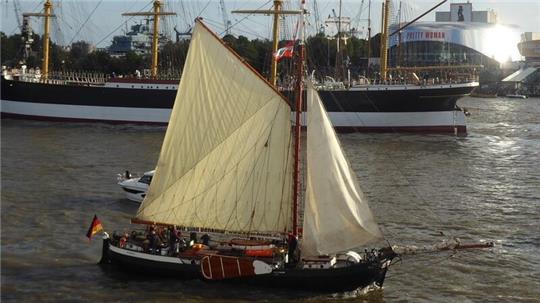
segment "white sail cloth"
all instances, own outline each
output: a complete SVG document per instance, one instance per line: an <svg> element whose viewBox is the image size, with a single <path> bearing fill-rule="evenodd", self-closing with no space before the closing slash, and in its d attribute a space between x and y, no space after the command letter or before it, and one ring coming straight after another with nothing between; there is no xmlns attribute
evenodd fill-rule
<svg viewBox="0 0 540 303"><path fill-rule="evenodd" d="M302 255L307 256L312 256L335 253L351 249L383 237L381 233L358 184L356 175L351 169L343 153L336 135L318 94L310 84L307 89L307 160L306 193L303 230L303 238L301 243Z"/></svg>
<svg viewBox="0 0 540 303"><path fill-rule="evenodd" d="M284 232L290 227L292 186L292 168L290 107L280 94L231 51L201 23L197 21L192 37L182 77L154 176L148 194L139 209L136 218L142 220L191 227L225 230L235 232Z"/></svg>

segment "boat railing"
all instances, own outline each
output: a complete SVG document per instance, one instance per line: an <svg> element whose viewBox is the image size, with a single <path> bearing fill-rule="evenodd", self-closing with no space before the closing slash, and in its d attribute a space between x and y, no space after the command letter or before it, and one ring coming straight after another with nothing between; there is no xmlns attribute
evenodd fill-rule
<svg viewBox="0 0 540 303"><path fill-rule="evenodd" d="M368 88L372 86L414 86L425 87L446 85L475 83L479 82L479 76L478 72L484 66L480 65L463 65L459 66L435 66L390 68L386 80L382 80L379 73L375 73L369 77L363 75L357 76L349 81L339 81L329 76L315 77L315 72L312 72L310 78L317 90L345 90L356 87L363 87ZM284 81L279 83L280 90L286 90L292 85L287 85L289 81Z"/></svg>
<svg viewBox="0 0 540 303"><path fill-rule="evenodd" d="M86 86L97 86L104 85L107 79L104 73L86 72L58 71L52 71L44 78L39 69L22 69L13 69L5 73L10 75L12 79L25 82L53 84L63 85L68 84Z"/></svg>
<svg viewBox="0 0 540 303"><path fill-rule="evenodd" d="M337 81L330 77L326 77L323 81L317 81L316 79L312 79L315 89L324 91L345 90L352 88L363 88L387 86L411 86L428 87L445 85L464 84L479 82L479 79L477 75L463 75L458 77L441 78L437 77L430 78L426 77L422 79L408 79L404 77L400 77L390 78L389 80L383 81L377 78L370 79L362 76L357 80L352 80L351 82L343 81ZM277 88L281 91L291 91L293 86L288 84L290 82L280 82Z"/></svg>
<svg viewBox="0 0 540 303"><path fill-rule="evenodd" d="M430 78L426 78L415 80L409 80L405 78L390 79L385 81L382 81L379 79L374 78L367 84L361 81L352 81L351 86L370 85L410 85L429 86L436 85L457 84L461 84L474 82L478 82L478 76L471 76L448 78L445 79L437 77Z"/></svg>
<svg viewBox="0 0 540 303"><path fill-rule="evenodd" d="M52 71L47 78L48 79L43 79L42 82L54 84L63 84L86 85L104 85L106 81L107 77L104 73L87 72L59 71Z"/></svg>
<svg viewBox="0 0 540 303"><path fill-rule="evenodd" d="M391 78L385 81L375 78L370 79L363 77L359 78L359 80L353 80L350 82L336 82L332 83L326 82L321 82L315 85L316 89L321 90L341 90L356 87L386 86L416 86L425 87L458 84L465 84L474 82L478 82L478 76L468 75L469 76L446 78L447 79L436 77L430 78L426 77L422 79L409 79L402 77Z"/></svg>

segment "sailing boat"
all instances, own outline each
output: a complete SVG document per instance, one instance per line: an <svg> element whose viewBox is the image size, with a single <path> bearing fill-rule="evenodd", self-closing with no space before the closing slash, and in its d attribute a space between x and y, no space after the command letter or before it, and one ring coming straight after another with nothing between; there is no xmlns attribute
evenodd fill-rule
<svg viewBox="0 0 540 303"><path fill-rule="evenodd" d="M268 82L229 48L199 20L197 20L176 99L152 183L132 222L149 226L145 234L135 232L130 235L104 235L102 263L117 264L125 269L209 280L238 281L260 285L333 292L353 290L371 285L382 286L388 267L395 255L391 248L359 252L352 250L381 239L382 235L340 146L327 114L316 91L307 83L307 122L304 191L299 192L300 122L291 123L292 109L287 100ZM184 238L177 231L190 234L191 245L178 245L175 240ZM304 196L302 229L299 220L300 196ZM165 236L157 245L160 232ZM196 243L199 237L203 243Z"/></svg>

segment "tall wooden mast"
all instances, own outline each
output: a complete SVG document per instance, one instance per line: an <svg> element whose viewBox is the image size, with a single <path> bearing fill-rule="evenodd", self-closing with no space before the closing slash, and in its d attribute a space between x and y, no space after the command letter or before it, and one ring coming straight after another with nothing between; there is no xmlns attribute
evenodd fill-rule
<svg viewBox="0 0 540 303"><path fill-rule="evenodd" d="M303 83L305 46L304 43L304 24L305 0L301 0L301 16L299 24L299 48L296 79L296 90L295 133L294 165L293 186L293 222L292 233L296 238L298 235L298 210L300 195L299 197L300 189L300 172L301 132L301 116L303 104Z"/></svg>
<svg viewBox="0 0 540 303"><path fill-rule="evenodd" d="M158 42L159 34L159 16L167 16L176 15L176 13L168 12L161 12L161 0L154 0L153 5L153 12L147 12L125 13L121 15L126 16L149 16L153 17L153 28L152 51L152 57L151 74L152 78L157 77L158 71L158 48L159 40Z"/></svg>
<svg viewBox="0 0 540 303"><path fill-rule="evenodd" d="M277 50L278 48L279 38L279 19L280 15L291 15L300 14L302 11L294 10L282 10L282 0L274 0L274 6L273 10L235 10L231 12L233 13L256 14L273 15L273 38L272 51L273 55ZM269 80L272 85L276 86L277 82L277 58L272 56L270 76Z"/></svg>
<svg viewBox="0 0 540 303"><path fill-rule="evenodd" d="M43 13L23 13L23 17L44 17L44 33L42 38L43 40L43 58L42 67L41 71L42 79L47 79L49 71L49 60L50 38L50 18L55 16L51 14L52 10L52 5L50 0L46 0L44 4L44 9Z"/></svg>
<svg viewBox="0 0 540 303"><path fill-rule="evenodd" d="M279 38L279 13L281 10L281 4L282 6L281 0L274 0L274 5L273 28L273 35L272 54L276 52L278 48ZM277 59L272 55L271 63L271 71L270 75L271 75L270 81L272 85L276 86L277 78Z"/></svg>
<svg viewBox="0 0 540 303"><path fill-rule="evenodd" d="M387 75L387 66L388 60L387 56L388 52L387 50L388 44L388 21L390 9L389 10L390 4L390 0L385 0L383 3L383 9L381 39L380 48L381 46L380 54L381 52L380 63L380 71L381 81L386 81Z"/></svg>
<svg viewBox="0 0 540 303"><path fill-rule="evenodd" d="M337 28L336 51L336 60L335 65L336 69L335 74L335 78L338 80L343 80L344 78L343 57L343 53L341 45L342 35L342 0L340 0L339 3L338 13L337 20Z"/></svg>
<svg viewBox="0 0 540 303"><path fill-rule="evenodd" d="M367 42L368 46L367 51L367 59L368 57L367 64L367 75L369 78L369 62L371 55L371 16L370 18L371 12L371 0L369 0L368 5L368 37Z"/></svg>

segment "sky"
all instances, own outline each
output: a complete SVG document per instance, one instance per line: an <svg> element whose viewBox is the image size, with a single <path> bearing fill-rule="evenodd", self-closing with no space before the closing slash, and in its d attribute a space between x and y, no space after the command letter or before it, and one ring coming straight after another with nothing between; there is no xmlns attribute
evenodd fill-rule
<svg viewBox="0 0 540 303"><path fill-rule="evenodd" d="M59 44L66 45L79 40L89 41L100 47L107 47L111 43L113 35L120 35L127 30L127 25L132 25L141 20L120 16L124 12L147 11L151 9L151 0L52 0L56 8L57 17L53 24L52 39ZM224 34L223 18L219 0L161 0L167 3L169 11L177 12L177 17L168 17L163 28L174 37L174 26L181 32L186 31L197 16L202 16L210 26L219 34ZM540 33L540 0L470 0L474 10L494 10L498 15L499 23L518 25L522 32L535 31ZM226 12L233 26L231 31L235 35L243 35L252 38L270 39L271 35L271 18L267 16L251 16L231 13L232 10L247 9L269 9L272 5L272 0L225 0ZM38 12L41 8L44 1L26 0L1 0L0 8L1 30L8 35L18 33L17 20L13 4L18 4L20 12ZM367 25L367 4L370 0L342 0L342 15L351 17L353 27L366 31ZM441 1L439 0L403 0L403 14L409 21ZM339 1L317 0L320 22L324 22L331 13L333 8L338 15ZM381 0L372 0L372 34L380 32L380 22ZM308 19L308 33L314 33L316 28L313 10L313 0L307 0L308 9L312 12ZM288 16L284 24L284 36L291 36L296 21ZM467 0L458 1L450 0L435 11L448 11L451 3L467 2ZM32 24L34 31L41 33L43 28L40 20L33 19ZM285 1L285 8L297 9L298 0ZM435 13L431 12L420 21L434 21ZM333 30L328 28L329 33Z"/></svg>

